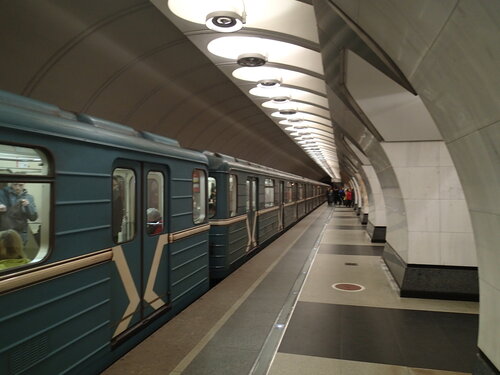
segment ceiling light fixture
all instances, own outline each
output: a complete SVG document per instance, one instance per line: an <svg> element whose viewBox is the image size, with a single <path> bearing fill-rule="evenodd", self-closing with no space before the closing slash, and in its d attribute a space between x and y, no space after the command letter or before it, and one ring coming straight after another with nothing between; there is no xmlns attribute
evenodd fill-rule
<svg viewBox="0 0 500 375"><path fill-rule="evenodd" d="M277 96L279 97L275 97L271 98L271 101L274 103L285 103L290 101L290 97L284 96Z"/></svg>
<svg viewBox="0 0 500 375"><path fill-rule="evenodd" d="M287 109L281 109L278 113L284 116L291 116L296 114L298 110L289 108Z"/></svg>
<svg viewBox="0 0 500 375"><path fill-rule="evenodd" d="M263 55L258 53L247 53L239 55L237 61L238 65L248 67L256 67L264 65L267 61L267 58Z"/></svg>
<svg viewBox="0 0 500 375"><path fill-rule="evenodd" d="M277 79L262 79L257 82L257 86L263 88L279 87L281 85L281 81Z"/></svg>

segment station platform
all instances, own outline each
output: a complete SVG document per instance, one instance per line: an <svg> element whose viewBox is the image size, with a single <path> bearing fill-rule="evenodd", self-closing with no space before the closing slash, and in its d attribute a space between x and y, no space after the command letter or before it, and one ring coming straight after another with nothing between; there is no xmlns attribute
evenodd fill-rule
<svg viewBox="0 0 500 375"><path fill-rule="evenodd" d="M447 375L471 373L476 358L479 304L474 302L405 298L400 298L396 285L381 258L384 244L373 244L352 208L330 207L324 204L306 217L118 361L101 374L108 375L147 374L224 375L259 374L282 375L324 374L357 375L367 374L374 375Z"/></svg>

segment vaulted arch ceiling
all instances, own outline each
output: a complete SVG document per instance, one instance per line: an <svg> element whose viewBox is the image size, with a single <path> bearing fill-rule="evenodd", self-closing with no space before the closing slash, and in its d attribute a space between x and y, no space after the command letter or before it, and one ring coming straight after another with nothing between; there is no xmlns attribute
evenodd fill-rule
<svg viewBox="0 0 500 375"><path fill-rule="evenodd" d="M272 19L256 19L248 8L248 23L241 36L259 36L291 46L302 56L314 56L310 65L299 64L291 59L270 59L268 65L282 71L283 86L297 91L297 110L303 110L304 123L310 124L312 130L292 136L284 129L297 125L273 114L281 109L262 107L268 98L250 95L247 90L256 85L252 78L239 79L232 75L237 65L228 58L209 54L203 43L216 39L220 34L205 27L179 18L170 12L167 1L123 0L80 0L68 1L58 0L34 1L5 1L0 3L0 48L2 52L0 89L55 104L66 110L84 113L177 139L184 147L223 153L315 179L334 177L336 161L335 148L322 74L312 5L290 0L278 2L293 7L284 11L276 27L266 28ZM312 18L307 21L313 28L303 35L288 21L301 15L291 11L298 6Z"/></svg>

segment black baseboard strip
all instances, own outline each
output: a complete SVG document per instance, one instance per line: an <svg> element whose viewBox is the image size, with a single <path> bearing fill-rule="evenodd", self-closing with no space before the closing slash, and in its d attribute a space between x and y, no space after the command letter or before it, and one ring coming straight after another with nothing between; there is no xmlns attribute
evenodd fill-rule
<svg viewBox="0 0 500 375"><path fill-rule="evenodd" d="M373 243L385 243L386 241L386 227L384 226L374 226L369 220L367 224L366 230L371 239L372 244Z"/></svg>
<svg viewBox="0 0 500 375"><path fill-rule="evenodd" d="M403 297L473 301L479 301L479 291L478 272L477 267L466 267L450 266L406 264L387 242L384 248L383 258L385 262L396 281L400 289L400 296Z"/></svg>
<svg viewBox="0 0 500 375"><path fill-rule="evenodd" d="M368 214L366 213L362 213L364 214L360 215L360 221L362 225L366 225L368 222Z"/></svg>
<svg viewBox="0 0 500 375"><path fill-rule="evenodd" d="M478 352L476 361L472 375L499 375L500 373L500 372L495 366L486 356L480 349Z"/></svg>

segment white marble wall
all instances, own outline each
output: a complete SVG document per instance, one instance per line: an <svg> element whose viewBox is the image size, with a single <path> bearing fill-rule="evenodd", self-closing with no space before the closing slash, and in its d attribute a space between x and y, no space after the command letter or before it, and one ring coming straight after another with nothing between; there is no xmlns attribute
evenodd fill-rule
<svg viewBox="0 0 500 375"><path fill-rule="evenodd" d="M489 0L402 1L398 0L376 1L348 0L331 0L338 6L387 53L409 80L424 102L444 139L451 154L465 192L475 235L480 284L480 313L478 346L493 364L500 370L500 229L500 200L498 196L500 180L500 76L498 68L500 59L500 2ZM439 177L449 183L448 191L450 198L460 193L453 187L454 173L441 167ZM448 204L448 214L461 205L443 201ZM451 239L443 238L443 243L447 243L450 250L454 249ZM459 236L448 231L456 242ZM465 223L459 219L458 223L450 222L459 226ZM446 190L444 182L440 187Z"/></svg>
<svg viewBox="0 0 500 375"><path fill-rule="evenodd" d="M369 207L368 188L365 184L365 181L366 177L362 175L360 174L362 173L357 173L355 176L359 189L358 203L358 207L360 207L362 213L369 213Z"/></svg>
<svg viewBox="0 0 500 375"><path fill-rule="evenodd" d="M375 172L374 168L370 165L364 165L363 168L371 188L372 198L370 202L369 212L368 219L374 226L386 226L387 224L386 220L385 201L379 180Z"/></svg>
<svg viewBox="0 0 500 375"><path fill-rule="evenodd" d="M399 183L405 204L408 227L408 263L459 266L477 266L476 250L470 216L459 179L448 151L444 142L440 141L430 142L384 142L382 145L392 164Z"/></svg>

